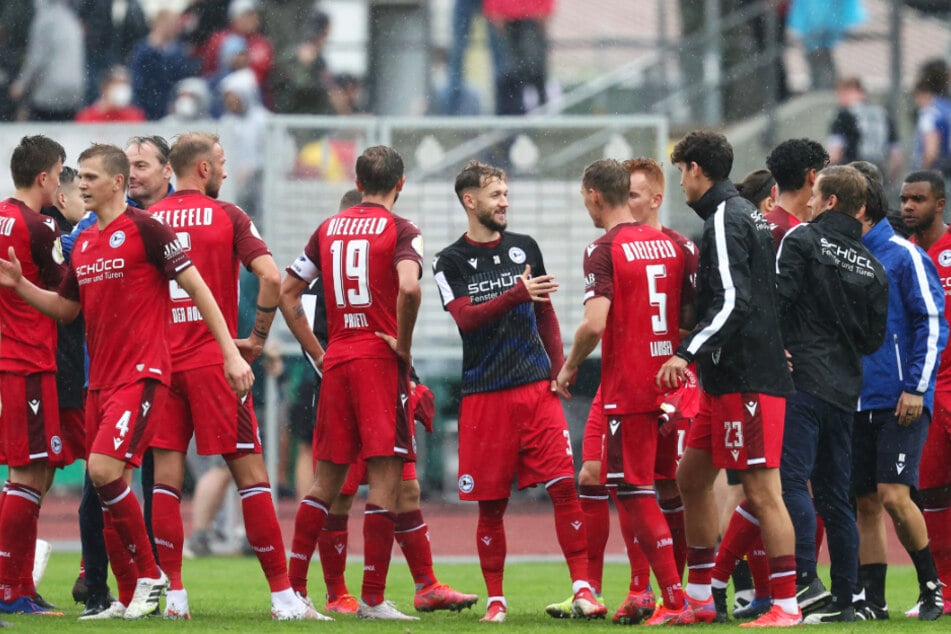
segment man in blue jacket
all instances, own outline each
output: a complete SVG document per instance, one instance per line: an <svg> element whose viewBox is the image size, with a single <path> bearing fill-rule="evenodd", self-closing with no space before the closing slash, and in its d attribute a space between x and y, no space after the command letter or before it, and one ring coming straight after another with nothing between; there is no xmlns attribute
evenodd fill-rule
<svg viewBox="0 0 951 634"><path fill-rule="evenodd" d="M922 512L912 500L911 491L918 486L919 462L932 417L935 385L940 356L949 335L944 315L944 292L934 264L924 251L895 234L889 222L881 222L886 213L881 183L867 176L870 185L862 241L885 268L889 283L888 315L885 342L877 351L864 357L862 392L853 427L853 480L857 503L860 544L860 582L864 585L865 601L858 607L857 616L864 619L888 619L885 589L887 553L883 509L891 516L897 535L916 568L919 585L919 620L936 620L943 612L942 586L937 573Z"/></svg>

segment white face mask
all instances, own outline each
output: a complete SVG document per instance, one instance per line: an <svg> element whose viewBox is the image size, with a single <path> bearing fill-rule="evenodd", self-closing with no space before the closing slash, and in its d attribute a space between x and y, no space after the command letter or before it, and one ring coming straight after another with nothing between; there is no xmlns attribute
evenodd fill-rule
<svg viewBox="0 0 951 634"><path fill-rule="evenodd" d="M109 103L118 108L126 107L131 103L132 97L132 88L130 84L124 82L112 84L109 89L106 96Z"/></svg>
<svg viewBox="0 0 951 634"><path fill-rule="evenodd" d="M183 119L195 119L198 115L198 105L196 100L190 95L185 94L177 97L174 103L174 113L179 117Z"/></svg>

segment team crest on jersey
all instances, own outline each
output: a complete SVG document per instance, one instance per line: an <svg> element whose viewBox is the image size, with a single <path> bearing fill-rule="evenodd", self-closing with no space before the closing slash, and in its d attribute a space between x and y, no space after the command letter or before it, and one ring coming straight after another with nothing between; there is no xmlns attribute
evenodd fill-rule
<svg viewBox="0 0 951 634"><path fill-rule="evenodd" d="M54 435L50 440L50 446L51 450L55 455L59 455L62 451L63 446L60 436Z"/></svg>
<svg viewBox="0 0 951 634"><path fill-rule="evenodd" d="M124 244L126 238L126 234L122 230L118 230L109 237L109 243L112 248L117 248Z"/></svg>
<svg viewBox="0 0 951 634"><path fill-rule="evenodd" d="M946 267L951 266L951 250L944 250L939 254L938 259L940 265Z"/></svg>
<svg viewBox="0 0 951 634"><path fill-rule="evenodd" d="M513 263L520 264L524 263L526 260L526 254L523 249L516 246L514 246L509 249L508 254L509 258Z"/></svg>
<svg viewBox="0 0 951 634"><path fill-rule="evenodd" d="M464 474L459 477L458 484L459 491L467 494L472 492L474 488L474 480L472 476L468 474Z"/></svg>

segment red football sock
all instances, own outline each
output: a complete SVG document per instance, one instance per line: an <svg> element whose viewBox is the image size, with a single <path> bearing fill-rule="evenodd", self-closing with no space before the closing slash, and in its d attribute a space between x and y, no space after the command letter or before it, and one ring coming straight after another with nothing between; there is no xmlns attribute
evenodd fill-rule
<svg viewBox="0 0 951 634"><path fill-rule="evenodd" d="M121 542L131 553L135 562L137 578L159 578L159 572L148 537L141 508L134 494L124 479L119 478L96 489L104 506L108 508L114 528Z"/></svg>
<svg viewBox="0 0 951 634"><path fill-rule="evenodd" d="M794 555L786 555L782 556L769 558L768 563L771 572L770 577L771 593L774 601L792 598L796 597L796 564Z"/></svg>
<svg viewBox="0 0 951 634"><path fill-rule="evenodd" d="M181 499L181 494L179 490L173 487L162 484L156 484L153 489L152 524L153 533L161 567L168 576L171 590L180 590L184 588L182 580L182 553L184 541L184 531L180 509Z"/></svg>
<svg viewBox="0 0 951 634"><path fill-rule="evenodd" d="M933 508L925 507L924 514L930 546L939 577L946 585L942 590L946 605L951 601L951 507L945 508Z"/></svg>
<svg viewBox="0 0 951 634"><path fill-rule="evenodd" d="M816 512L816 530L815 534L816 554L817 560L819 555L825 535L825 530L824 521L820 515ZM813 506L815 509L815 502L813 499Z"/></svg>
<svg viewBox="0 0 951 634"><path fill-rule="evenodd" d="M673 551L676 567L678 574L682 579L686 558L686 536L684 522L684 509L682 499L679 496L657 501L666 519L673 541Z"/></svg>
<svg viewBox="0 0 951 634"><path fill-rule="evenodd" d="M113 525L111 513L104 507L103 512L103 535L110 566L117 583L118 600L127 607L132 598L136 586L137 576L135 563L129 551L121 541Z"/></svg>
<svg viewBox="0 0 951 634"><path fill-rule="evenodd" d="M588 582L587 553L587 538L582 510L578 501L577 493L573 481L569 478L563 478L549 485L546 489L553 503L556 534L567 563L571 580Z"/></svg>
<svg viewBox="0 0 951 634"><path fill-rule="evenodd" d="M712 578L712 574L715 564L715 548L692 547L688 547L687 554L688 584L692 584L700 586L710 586Z"/></svg>
<svg viewBox="0 0 951 634"><path fill-rule="evenodd" d="M433 567L432 555L428 527L423 518L421 510L417 510L396 515L394 536L404 554L415 584L417 592L437 582Z"/></svg>
<svg viewBox="0 0 951 634"><path fill-rule="evenodd" d="M394 538L395 520L395 514L372 504L367 503L365 509L363 534L364 536L364 575L361 596L364 602L371 607L383 602L387 575L390 562Z"/></svg>
<svg viewBox="0 0 951 634"><path fill-rule="evenodd" d="M8 602L13 601L22 596L32 596L35 592L32 581L32 572L37 532L37 524L42 496L39 491L25 485L16 483L8 483L0 516L0 550L3 554L0 558L0 589L2 593L0 600Z"/></svg>
<svg viewBox="0 0 951 634"><path fill-rule="evenodd" d="M580 485L578 499L583 514L587 539L587 560L589 580L596 593L600 594L602 590L604 555L610 531L610 520L609 499L607 489L604 485Z"/></svg>
<svg viewBox="0 0 951 634"><path fill-rule="evenodd" d="M316 547L319 536L327 517L329 505L325 502L312 496L306 496L300 503L295 519L295 524L288 573L290 583L295 591L307 597L307 579L310 562Z"/></svg>
<svg viewBox="0 0 951 634"><path fill-rule="evenodd" d="M477 548L481 567L487 590L487 596L492 597L504 596L503 587L503 573L507 547L503 519L508 499L479 502L479 514L477 528Z"/></svg>
<svg viewBox="0 0 951 634"><path fill-rule="evenodd" d="M349 594L344 575L348 548L348 515L329 514L318 538L317 546L323 571L323 575L327 591L327 597L329 601L335 601L341 596Z"/></svg>
<svg viewBox="0 0 951 634"><path fill-rule="evenodd" d="M619 522L631 570L631 578L629 588L630 592L642 592L647 589L650 582L650 564L637 538L634 519L627 513L623 511L619 496L631 495L631 491L623 491L619 493L612 487L611 493L618 511Z"/></svg>
<svg viewBox="0 0 951 634"><path fill-rule="evenodd" d="M747 560L754 586L754 591L756 599L764 599L770 596L771 590L769 561L760 535L755 541L752 547L747 554Z"/></svg>
<svg viewBox="0 0 951 634"><path fill-rule="evenodd" d="M270 486L266 481L242 488L238 492L241 500L246 536L251 547L255 553L269 585L271 592L278 592L291 588L285 556L285 548L280 526L277 519Z"/></svg>
<svg viewBox="0 0 951 634"><path fill-rule="evenodd" d="M721 541L716 557L711 578L723 583L728 582L738 562L750 548L759 535L759 522L751 512L748 501L744 500L741 504L737 506L730 518L729 524Z"/></svg>
<svg viewBox="0 0 951 634"><path fill-rule="evenodd" d="M619 495L621 510L634 518L638 541L649 561L661 588L665 606L673 610L680 610L685 603L681 585L681 579L676 570L673 553L672 540L668 526L658 505L653 490L638 490L632 495Z"/></svg>

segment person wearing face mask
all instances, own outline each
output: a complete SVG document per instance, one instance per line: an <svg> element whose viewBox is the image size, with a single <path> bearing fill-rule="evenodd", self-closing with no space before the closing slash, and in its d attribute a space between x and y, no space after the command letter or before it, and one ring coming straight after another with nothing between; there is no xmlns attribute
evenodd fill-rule
<svg viewBox="0 0 951 634"><path fill-rule="evenodd" d="M132 88L128 71L124 66L115 66L106 75L101 85L100 97L91 105L83 109L77 114L75 121L86 123L135 122L147 120L143 110L131 104L132 98Z"/></svg>
<svg viewBox="0 0 951 634"><path fill-rule="evenodd" d="M169 105L169 114L161 121L165 123L180 123L191 122L210 118L211 92L206 81L199 77L191 77L181 80L176 86L173 99Z"/></svg>

